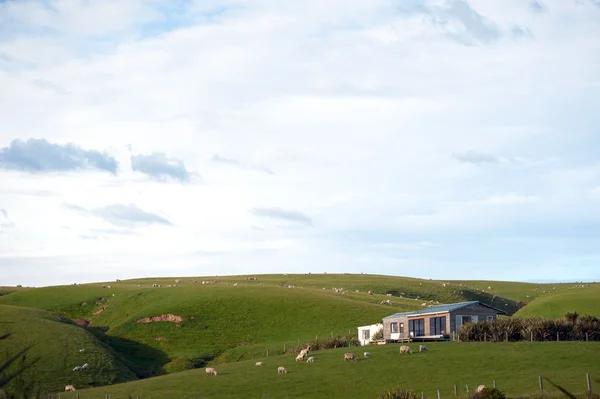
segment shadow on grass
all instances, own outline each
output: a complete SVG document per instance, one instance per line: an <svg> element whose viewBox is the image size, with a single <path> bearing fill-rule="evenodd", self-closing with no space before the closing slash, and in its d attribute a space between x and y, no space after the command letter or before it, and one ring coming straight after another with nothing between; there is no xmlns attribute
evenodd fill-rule
<svg viewBox="0 0 600 399"><path fill-rule="evenodd" d="M106 334L108 327L98 326L100 327L89 327L88 330L102 342L112 349L116 357L130 370L139 378L147 378L162 374L164 375L163 366L170 361L169 357L163 352L157 349L141 343L131 340Z"/></svg>

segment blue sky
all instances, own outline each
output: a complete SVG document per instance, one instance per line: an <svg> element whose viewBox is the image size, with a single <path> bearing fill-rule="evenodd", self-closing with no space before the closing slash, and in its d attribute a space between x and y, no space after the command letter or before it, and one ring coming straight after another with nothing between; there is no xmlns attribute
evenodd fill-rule
<svg viewBox="0 0 600 399"><path fill-rule="evenodd" d="M0 284L48 285L139 277L253 273L360 272L440 279L547 280L600 280L600 111L600 5L594 0L419 1L347 0L284 2L268 0L210 1L123 0L0 1Z"/></svg>

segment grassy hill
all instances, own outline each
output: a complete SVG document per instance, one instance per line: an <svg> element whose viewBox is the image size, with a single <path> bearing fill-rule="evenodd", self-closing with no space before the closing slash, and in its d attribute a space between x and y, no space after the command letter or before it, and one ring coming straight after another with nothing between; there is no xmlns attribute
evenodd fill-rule
<svg viewBox="0 0 600 399"><path fill-rule="evenodd" d="M443 398L454 397L453 386L457 384L462 395L468 385L471 392L479 384L491 385L495 379L500 389L512 396L539 393L538 376L543 375L577 393L585 392L585 373L590 373L593 379L600 377L600 343L569 342L557 343L459 343L447 342L428 344L430 352L399 355L399 345L392 344L351 349L362 358L357 362L343 361L344 348L313 352L315 363L295 362L293 355L261 358L265 366L256 367L253 360L217 365L217 377L206 376L203 369L194 370L123 384L80 391L80 399L102 398L107 392L113 397L139 396L146 398L270 398L375 398L389 389L398 386L424 392L428 398L436 397L437 388ZM277 375L277 366L285 366L288 371L288 375ZM361 355L364 350L370 351L373 357L366 359ZM76 396L65 394L61 397L72 398ZM553 392L547 383L546 392Z"/></svg>
<svg viewBox="0 0 600 399"><path fill-rule="evenodd" d="M566 284L561 289L533 300L528 305L517 312L515 316L540 316L554 318L559 318L564 316L568 312L577 312L582 315L586 313L600 318L600 282L593 284Z"/></svg>
<svg viewBox="0 0 600 399"><path fill-rule="evenodd" d="M70 321L55 313L27 308L0 305L0 335L9 332L13 333L10 337L0 342L0 353L8 355L14 354L30 345L34 346L25 354L29 362L35 359L39 359L33 366L25 372L24 379L34 382L38 389L53 391L63 389L66 384L76 384L83 387L104 385L131 380L136 378L117 358L111 349L97 340L91 333L80 327L73 325ZM87 372L72 372L73 367L88 363L92 369Z"/></svg>

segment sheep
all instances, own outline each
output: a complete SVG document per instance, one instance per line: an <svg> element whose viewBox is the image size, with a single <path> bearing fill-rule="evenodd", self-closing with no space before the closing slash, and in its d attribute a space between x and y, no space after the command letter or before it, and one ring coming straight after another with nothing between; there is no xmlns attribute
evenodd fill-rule
<svg viewBox="0 0 600 399"><path fill-rule="evenodd" d="M371 357L371 356L370 352L364 352L364 357L366 358Z"/></svg>
<svg viewBox="0 0 600 399"><path fill-rule="evenodd" d="M368 295L373 295L373 292L369 290L368 293Z"/></svg>
<svg viewBox="0 0 600 399"><path fill-rule="evenodd" d="M358 359L354 353L345 353L344 356L344 360L353 360L357 361Z"/></svg>
<svg viewBox="0 0 600 399"><path fill-rule="evenodd" d="M485 385L479 385L476 390L477 393L480 393L484 391L485 387Z"/></svg>
<svg viewBox="0 0 600 399"><path fill-rule="evenodd" d="M302 361L304 360L304 356L305 354L301 352L301 353L298 354L295 359L297 361Z"/></svg>
<svg viewBox="0 0 600 399"><path fill-rule="evenodd" d="M286 368L279 366L277 372L278 370L278 374L287 374L287 372Z"/></svg>
<svg viewBox="0 0 600 399"><path fill-rule="evenodd" d="M263 362L259 361L260 362L256 362L256 366L262 366L263 364Z"/></svg>
<svg viewBox="0 0 600 399"><path fill-rule="evenodd" d="M400 354L411 354L413 353L411 348L409 346L403 345L399 348Z"/></svg>
<svg viewBox="0 0 600 399"><path fill-rule="evenodd" d="M75 366L72 371L74 372L79 371L81 370L81 366Z"/></svg>
<svg viewBox="0 0 600 399"><path fill-rule="evenodd" d="M313 348L309 345L305 348L308 354L308 352L311 352L309 351Z"/></svg>
<svg viewBox="0 0 600 399"><path fill-rule="evenodd" d="M217 373L216 369L212 367L209 367L205 369L206 376L207 375L211 375L216 376L217 374Z"/></svg>
<svg viewBox="0 0 600 399"><path fill-rule="evenodd" d="M418 346L419 352L424 352L428 351L428 348L424 345L420 345Z"/></svg>
<svg viewBox="0 0 600 399"><path fill-rule="evenodd" d="M309 357L306 361L307 363L311 363L314 362L314 357L313 356Z"/></svg>
<svg viewBox="0 0 600 399"><path fill-rule="evenodd" d="M72 385L66 385L65 387L65 391L74 391L76 390L74 386Z"/></svg>
<svg viewBox="0 0 600 399"><path fill-rule="evenodd" d="M89 368L89 364L87 363L86 363L82 365L81 368L83 370L85 370Z"/></svg>

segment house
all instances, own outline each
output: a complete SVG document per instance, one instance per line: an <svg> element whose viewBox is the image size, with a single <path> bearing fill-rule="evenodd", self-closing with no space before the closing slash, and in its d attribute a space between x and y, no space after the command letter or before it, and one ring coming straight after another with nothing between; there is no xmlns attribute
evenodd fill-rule
<svg viewBox="0 0 600 399"><path fill-rule="evenodd" d="M433 306L415 311L394 314L383 318L384 336L385 341L398 341L414 339L434 339L447 338L454 332L464 324L473 322L486 321L494 321L499 314L504 314L505 312L501 310L477 301L471 301L452 304Z"/></svg>
<svg viewBox="0 0 600 399"><path fill-rule="evenodd" d="M363 326L358 327L358 338L362 346L367 345L371 343L373 338L376 333L380 331L383 327L383 323L379 323L371 325Z"/></svg>

